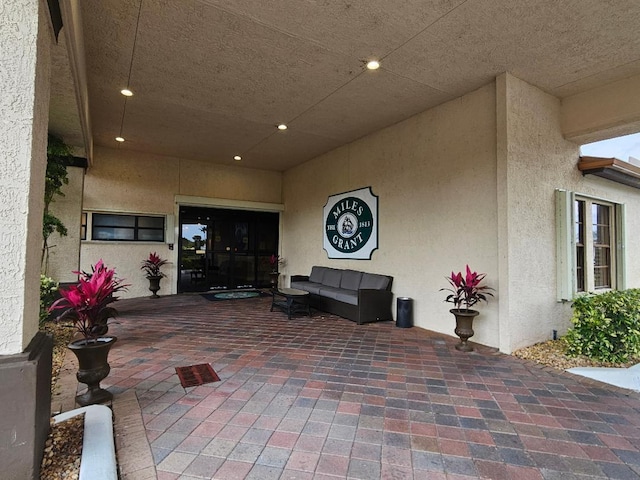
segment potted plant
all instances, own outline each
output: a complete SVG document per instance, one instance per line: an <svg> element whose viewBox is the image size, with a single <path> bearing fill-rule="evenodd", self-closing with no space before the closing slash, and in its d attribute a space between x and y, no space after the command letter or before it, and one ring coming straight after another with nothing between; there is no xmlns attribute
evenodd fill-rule
<svg viewBox="0 0 640 480"><path fill-rule="evenodd" d="M271 286L272 288L276 288L278 283L278 279L280 274L279 271L279 266L283 264L284 260L280 256L276 254L272 254L269 259L269 263L271 268L271 272L269 273Z"/></svg>
<svg viewBox="0 0 640 480"><path fill-rule="evenodd" d="M156 252L152 252L141 264L141 270L145 271L145 275L149 282L149 289L152 293L151 298L159 298L156 292L160 290L160 280L167 275L159 271L161 267L169 262L166 259L162 259Z"/></svg>
<svg viewBox="0 0 640 480"><path fill-rule="evenodd" d="M92 269L92 273L74 272L79 275L78 283L67 288L58 289L61 297L52 304L48 311L64 310L55 320L59 321L67 319L73 321L73 326L82 337L70 343L67 347L78 357L79 369L76 375L79 382L87 384L88 388L86 393L76 396L76 402L82 406L104 402L112 399L112 394L99 386L100 382L110 373L110 367L107 361L109 351L118 338L113 336L106 336L108 320L117 316L117 310L109 305L118 299L113 295L129 286L123 284L123 280L116 277L114 269L108 269L101 260Z"/></svg>
<svg viewBox="0 0 640 480"><path fill-rule="evenodd" d="M468 265L466 267L466 275L463 276L462 272L455 273L452 271L450 277L446 277L452 287L440 289L451 292L444 301L453 303L455 308L449 310L456 317L456 323L455 334L460 338L461 342L454 347L458 350L468 352L473 351L473 347L467 343L468 339L474 335L473 327L473 319L480 313L470 308L482 301L487 302L487 296L494 296L490 291L492 288L481 284L486 275L471 271Z"/></svg>

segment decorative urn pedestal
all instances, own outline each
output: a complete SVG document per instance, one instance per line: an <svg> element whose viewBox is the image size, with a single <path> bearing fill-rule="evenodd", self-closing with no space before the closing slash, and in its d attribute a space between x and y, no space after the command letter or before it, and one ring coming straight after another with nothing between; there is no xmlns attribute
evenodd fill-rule
<svg viewBox="0 0 640 480"><path fill-rule="evenodd" d="M456 335L460 338L461 342L454 347L458 350L465 352L470 352L474 350L472 346L467 343L468 339L474 335L473 327L473 320L479 313L479 311L462 309L451 309L450 312L456 317L456 327L454 331Z"/></svg>
<svg viewBox="0 0 640 480"><path fill-rule="evenodd" d="M269 274L271 286L272 289L277 289L278 285L278 282L280 273L278 272L271 272Z"/></svg>
<svg viewBox="0 0 640 480"><path fill-rule="evenodd" d="M107 377L110 371L110 367L107 360L108 354L113 344L117 341L117 337L100 337L96 341L83 339L74 341L67 346L76 355L79 365L79 369L76 375L78 381L87 385L88 389L84 394L76 396L76 401L79 405L84 406L103 403L109 401L113 398L113 394L104 389L100 388L100 381Z"/></svg>
<svg viewBox="0 0 640 480"><path fill-rule="evenodd" d="M159 298L159 294L158 296L157 293L160 289L160 280L164 277L160 276L148 276L147 278L149 281L149 289L152 293L151 299L152 298Z"/></svg>

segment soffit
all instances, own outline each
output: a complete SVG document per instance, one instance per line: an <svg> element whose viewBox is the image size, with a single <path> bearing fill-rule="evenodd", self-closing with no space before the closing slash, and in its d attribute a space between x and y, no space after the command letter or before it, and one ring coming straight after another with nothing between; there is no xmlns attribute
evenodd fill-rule
<svg viewBox="0 0 640 480"><path fill-rule="evenodd" d="M560 98L640 73L640 36L636 35L640 18L640 3L636 0L605 2L598 0L423 0L392 2L387 0L335 1L180 0L143 0L136 37L139 1L107 0L82 0L92 126L95 144L113 148L122 123L126 142L117 148L167 154L178 157L236 165L231 156L242 154L240 165L281 171L355 139L482 86L506 71ZM382 58L382 68L375 72L365 71L365 60L372 57ZM126 101L118 92L128 83L136 95ZM274 128L281 121L290 125L284 135Z"/></svg>
<svg viewBox="0 0 640 480"><path fill-rule="evenodd" d="M84 142L76 101L76 95L64 35L60 35L57 44L52 45L51 50L52 63L51 72L51 91L49 107L49 132L64 139L69 145L82 146ZM81 148L74 153L81 155L85 153Z"/></svg>

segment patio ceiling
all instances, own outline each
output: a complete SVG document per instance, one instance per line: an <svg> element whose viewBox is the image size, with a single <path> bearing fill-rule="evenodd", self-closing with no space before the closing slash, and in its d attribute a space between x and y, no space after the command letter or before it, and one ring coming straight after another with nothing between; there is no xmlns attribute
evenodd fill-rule
<svg viewBox="0 0 640 480"><path fill-rule="evenodd" d="M394 2L387 0L330 1L326 0L81 0L86 69L93 144L225 164L282 171L353 140L480 87L506 71L560 98L582 92L640 73L640 5L637 0L410 0ZM54 49L51 129L71 142L81 138L68 63L61 44ZM375 72L365 69L368 59L379 59L382 67ZM125 101L119 90L128 86L135 94ZM127 139L120 145L113 139L120 134ZM289 130L277 131L276 125L286 123ZM233 161L234 154L243 156L240 162Z"/></svg>

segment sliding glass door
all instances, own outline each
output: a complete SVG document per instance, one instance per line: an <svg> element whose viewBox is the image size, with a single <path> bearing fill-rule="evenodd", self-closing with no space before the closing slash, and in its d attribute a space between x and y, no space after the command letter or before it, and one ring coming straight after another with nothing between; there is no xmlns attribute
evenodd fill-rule
<svg viewBox="0 0 640 480"><path fill-rule="evenodd" d="M182 207L180 213L180 225L181 235L179 248L180 270L178 292L265 287L269 285L269 257L278 251L279 214L275 213Z"/></svg>

